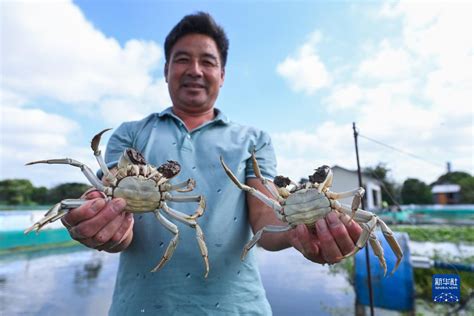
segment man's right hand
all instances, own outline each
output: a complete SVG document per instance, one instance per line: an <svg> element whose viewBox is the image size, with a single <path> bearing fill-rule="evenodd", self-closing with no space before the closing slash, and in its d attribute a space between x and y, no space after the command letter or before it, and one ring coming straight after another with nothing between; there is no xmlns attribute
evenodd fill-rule
<svg viewBox="0 0 474 316"><path fill-rule="evenodd" d="M133 214L124 211L126 204L125 199L117 198L107 202L99 191L91 191L85 194L84 199L91 200L79 207L68 212L61 220L63 224L68 230L71 237L88 247L109 252L119 252L127 248L131 242L133 237L133 225L134 223Z"/></svg>

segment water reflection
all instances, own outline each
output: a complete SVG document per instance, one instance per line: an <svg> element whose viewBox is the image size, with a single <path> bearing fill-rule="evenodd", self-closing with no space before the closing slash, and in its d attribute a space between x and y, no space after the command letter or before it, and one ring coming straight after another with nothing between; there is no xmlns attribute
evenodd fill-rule
<svg viewBox="0 0 474 316"><path fill-rule="evenodd" d="M289 249L277 252L268 252L258 249L260 269L265 287L274 315L343 315L354 314L354 305L355 297L353 289L346 279L344 274L331 274L329 267L310 262L294 249Z"/></svg>
<svg viewBox="0 0 474 316"><path fill-rule="evenodd" d="M117 266L117 256L101 252L85 250L81 247L81 252L74 248L72 252L64 252L64 248L56 253L49 251L47 255L39 253L15 256L14 260L10 257L0 258L0 275L5 276L6 281L0 284L0 315L106 315L110 304Z"/></svg>
<svg viewBox="0 0 474 316"><path fill-rule="evenodd" d="M93 252L90 260L86 262L81 266L77 266L75 269L74 278L74 285L78 293L82 295L87 295L89 288L97 286L97 280L103 265L103 259L99 256L100 252Z"/></svg>
<svg viewBox="0 0 474 316"><path fill-rule="evenodd" d="M110 305L118 262L118 255L88 250L78 247L73 249L23 254L0 258L0 315L106 315ZM308 261L297 252L289 249L281 252L267 252L256 247L263 280L267 294L275 315L297 314L302 315L332 315L353 313L353 305L354 297L353 290L342 275L330 275L328 268Z"/></svg>
<svg viewBox="0 0 474 316"><path fill-rule="evenodd" d="M0 257L0 315L106 315L111 301L118 263L118 255L84 249L84 247L72 248ZM258 248L254 249L258 254L260 269L267 295L275 315L354 315L355 294L344 273L334 273L334 269L310 262L295 250L289 249L278 252L268 252ZM440 247L440 243L418 243L410 242L413 253L428 249L448 249L454 255L467 251L472 253L473 247L467 248L451 244ZM398 315L395 311L392 315Z"/></svg>

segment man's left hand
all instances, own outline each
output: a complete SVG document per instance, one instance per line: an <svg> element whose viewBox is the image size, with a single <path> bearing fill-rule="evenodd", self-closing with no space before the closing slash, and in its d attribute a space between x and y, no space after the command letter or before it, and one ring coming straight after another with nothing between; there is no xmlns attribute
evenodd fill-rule
<svg viewBox="0 0 474 316"><path fill-rule="evenodd" d="M321 263L327 263L332 264L341 261L345 256L353 251L356 243L362 231L361 227L348 216L344 214L340 215L332 210L325 218L317 220L313 229L308 229L305 224L300 224L290 232L290 243L308 259L314 262Z"/></svg>

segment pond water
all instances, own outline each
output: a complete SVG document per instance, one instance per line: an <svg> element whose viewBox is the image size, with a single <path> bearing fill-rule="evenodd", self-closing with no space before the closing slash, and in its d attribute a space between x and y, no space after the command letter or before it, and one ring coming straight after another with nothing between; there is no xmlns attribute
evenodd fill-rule
<svg viewBox="0 0 474 316"><path fill-rule="evenodd" d="M32 252L0 256L0 315L106 315L111 301L119 255L89 250L79 246L74 248ZM346 273L332 273L329 267L311 263L295 250L291 249L277 252L267 252L257 247L260 269L267 295L275 315L354 315L355 291L347 280ZM409 241L412 254L428 256L441 252L451 256L465 255L474 253L474 246L469 245L446 243L417 242ZM43 209L37 212L0 212L0 230L22 230L44 213ZM400 315L399 313L379 310L376 315Z"/></svg>
<svg viewBox="0 0 474 316"><path fill-rule="evenodd" d="M116 271L118 264L118 255L84 249L82 246L77 248L59 251L41 252L0 257L0 315L106 315L111 301ZM335 275L330 273L328 267L310 263L299 253L290 249L278 252L267 252L257 248L262 276L269 300L275 315L345 315L354 313L354 292L343 274Z"/></svg>

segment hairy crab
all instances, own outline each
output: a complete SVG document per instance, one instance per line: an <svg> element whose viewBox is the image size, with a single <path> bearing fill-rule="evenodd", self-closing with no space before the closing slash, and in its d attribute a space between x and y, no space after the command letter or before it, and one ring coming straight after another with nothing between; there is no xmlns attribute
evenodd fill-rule
<svg viewBox="0 0 474 316"><path fill-rule="evenodd" d="M333 174L330 166L320 166L313 175L309 176L309 180L306 184L298 185L286 177L280 176L274 178L275 187L266 179L262 177L254 152L252 158L254 171L257 177L272 195L273 200L254 188L241 183L221 158L221 163L229 178L242 190L251 194L272 208L279 219L288 225L282 226L268 225L259 230L254 236L244 247L241 257L243 261L248 252L259 240L264 232L283 232L293 229L299 224L304 224L311 229L317 220L323 218L333 210L340 213L350 215L363 229L362 233L356 243L354 251L344 256L346 258L353 255L369 241L386 275L387 267L382 246L373 231L379 226L397 259L393 272L397 269L403 257L403 253L390 228L378 217L372 213L359 208L364 192L364 188L358 188L350 191L338 193L328 190L332 186ZM353 197L352 206L340 203L338 199Z"/></svg>
<svg viewBox="0 0 474 316"><path fill-rule="evenodd" d="M104 198L109 199L120 197L126 200L126 206L125 211L137 213L153 212L160 223L174 235L160 261L151 271L154 272L163 267L166 262L170 259L177 246L179 234L178 227L163 215L165 214L195 229L199 248L205 264L205 278L209 271L208 252L203 233L196 219L203 214L205 207L205 200L203 196L193 196L189 195L173 196L170 191L187 192L194 190L195 181L192 179L173 185L168 181L178 174L181 168L178 162L170 160L157 168L147 163L142 154L132 148L126 149L120 157L116 170L109 170L98 148L102 134L111 129L105 129L92 138L91 147L104 175L102 182L88 166L78 161L68 158L33 161L26 165L30 165L39 163L56 164L65 164L80 168L83 173L92 185L103 194ZM25 231L25 235L34 230L38 232L44 226L63 217L68 211L85 203L86 199L65 199L55 205L38 221ZM188 215L173 209L167 205L166 201L183 202L197 202L198 206L194 214Z"/></svg>

